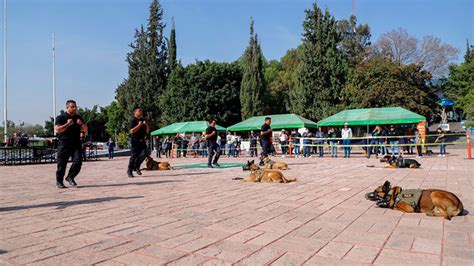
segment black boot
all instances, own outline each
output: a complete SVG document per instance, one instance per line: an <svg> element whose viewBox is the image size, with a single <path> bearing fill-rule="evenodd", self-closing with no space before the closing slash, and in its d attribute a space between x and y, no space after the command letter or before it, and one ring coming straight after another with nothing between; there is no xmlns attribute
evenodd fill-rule
<svg viewBox="0 0 474 266"><path fill-rule="evenodd" d="M56 182L57 189L58 188L63 189L64 188L68 188L62 183L64 182Z"/></svg>
<svg viewBox="0 0 474 266"><path fill-rule="evenodd" d="M65 177L67 178L65 179L71 186L76 187L77 185L78 184L74 181L75 180L69 177Z"/></svg>

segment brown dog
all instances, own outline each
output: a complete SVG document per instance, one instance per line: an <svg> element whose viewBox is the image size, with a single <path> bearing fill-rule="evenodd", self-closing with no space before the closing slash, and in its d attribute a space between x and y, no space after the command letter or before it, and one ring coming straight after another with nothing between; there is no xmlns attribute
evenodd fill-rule
<svg viewBox="0 0 474 266"><path fill-rule="evenodd" d="M264 168L269 169L288 170L289 169L287 164L284 162L274 161L269 158L270 157L265 157L259 164L264 166Z"/></svg>
<svg viewBox="0 0 474 266"><path fill-rule="evenodd" d="M296 179L294 178L288 178L284 176L281 172L276 170L262 169L257 165L253 163L253 160L252 162L248 162L247 166L243 166L243 170L250 170L250 174L248 177L244 178L234 178L234 180L242 180L246 182L264 182L283 183L287 183L296 181Z"/></svg>
<svg viewBox="0 0 474 266"><path fill-rule="evenodd" d="M435 189L426 189L428 190L414 189L406 190L397 186L392 188L390 182L386 181L383 185L378 187L371 193L366 193L366 198L373 201L377 201L377 206L384 208L389 208L399 210L405 212L419 212L424 213L429 216L436 216L443 217L449 220L454 216L460 215L463 211L463 204L455 194L447 191Z"/></svg>
<svg viewBox="0 0 474 266"><path fill-rule="evenodd" d="M154 161L152 157L148 156L145 158L146 162L146 170L174 170L168 162L160 162Z"/></svg>

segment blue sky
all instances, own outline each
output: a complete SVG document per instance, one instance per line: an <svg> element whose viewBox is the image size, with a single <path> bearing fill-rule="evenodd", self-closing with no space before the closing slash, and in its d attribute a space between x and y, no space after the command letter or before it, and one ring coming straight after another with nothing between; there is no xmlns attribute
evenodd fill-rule
<svg viewBox="0 0 474 266"><path fill-rule="evenodd" d="M70 98L77 100L79 106L91 108L95 103L104 106L113 101L116 87L127 75L125 57L135 29L146 22L150 0L8 0L8 118L14 122L39 123L43 125L45 120L52 115L52 74L51 41L52 32L56 33L56 81L58 110L63 108L64 102ZM233 61L240 56L248 43L249 33L249 17L254 16L255 30L260 39L264 54L267 59L280 59L288 49L296 47L300 42L305 9L311 7L313 1L305 0L160 0L164 10L164 20L169 24L174 15L177 34L178 57L185 65L196 60ZM474 0L399 0L395 1L381 0L356 0L356 14L360 23L368 23L371 28L373 43L382 34L402 26L411 34L419 37L433 35L461 50L458 63L464 54L467 37L474 43ZM347 18L351 15L352 0L326 0L318 2L320 6L328 8L337 19ZM3 111L3 92L0 96ZM1 20L3 24L3 2ZM169 26L165 31L169 35Z"/></svg>

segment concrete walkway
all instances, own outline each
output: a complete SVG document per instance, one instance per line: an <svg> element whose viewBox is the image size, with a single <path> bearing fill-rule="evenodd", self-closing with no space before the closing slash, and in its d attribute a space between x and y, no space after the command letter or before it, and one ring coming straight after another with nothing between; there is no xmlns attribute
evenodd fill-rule
<svg viewBox="0 0 474 266"><path fill-rule="evenodd" d="M230 180L235 177L243 177L247 174L238 168L218 169L185 169L162 172L144 172L143 176L136 178L126 178L127 158L85 163L77 180L80 188L56 189L54 179L55 165L40 165L9 167L0 167L0 265L34 264L39 265L155 265L160 264L183 265L264 265L316 265L363 264L472 265L474 260L473 184L474 176L474 161L465 160L465 150L451 150L449 157L429 157L420 159L422 169L388 169L376 159L366 159L360 155L349 159L318 158L296 159L283 158L291 167L284 175L298 178L298 182L287 184L271 184L249 183ZM364 194L371 191L386 180L405 188L441 188L457 193L469 213L451 220L378 208L364 198ZM170 164L203 163L205 159L171 159ZM245 158L223 158L222 162L244 162Z"/></svg>

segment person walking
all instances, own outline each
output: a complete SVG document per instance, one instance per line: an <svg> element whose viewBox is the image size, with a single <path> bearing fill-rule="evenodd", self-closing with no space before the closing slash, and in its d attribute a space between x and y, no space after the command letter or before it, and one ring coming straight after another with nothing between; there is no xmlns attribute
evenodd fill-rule
<svg viewBox="0 0 474 266"><path fill-rule="evenodd" d="M218 132L216 128L215 129L216 121L212 119L209 123L209 127L206 129L205 134L205 139L207 140L208 152L208 166L209 168L213 168L215 166L219 167L218 160L220 156L220 147L217 143Z"/></svg>
<svg viewBox="0 0 474 266"><path fill-rule="evenodd" d="M292 133L291 138L292 136L292 141L294 149L294 153L297 158L301 157L300 156L300 146L301 140L300 142L301 136L301 135L298 131L294 130Z"/></svg>
<svg viewBox="0 0 474 266"><path fill-rule="evenodd" d="M255 157L259 156L257 154L257 137L256 133L252 130L250 134L250 156L252 157L256 156Z"/></svg>
<svg viewBox="0 0 474 266"><path fill-rule="evenodd" d="M368 158L372 157L371 156L371 154L375 153L376 157L377 158L378 158L379 150L378 152L379 142L380 130L379 126L376 126L374 130L372 131L371 136L370 145L368 148Z"/></svg>
<svg viewBox="0 0 474 266"><path fill-rule="evenodd" d="M165 157L167 158L171 157L171 153L172 143L168 135L163 142L163 149L165 153Z"/></svg>
<svg viewBox="0 0 474 266"><path fill-rule="evenodd" d="M352 137L353 137L352 130L352 129L348 127L348 123L346 122L345 121L344 126L341 131L341 135L344 153L344 158L350 158L351 148L350 146Z"/></svg>
<svg viewBox="0 0 474 266"><path fill-rule="evenodd" d="M127 172L128 177L134 177L133 172L134 170L138 175L142 175L140 167L145 158L147 153L147 149L146 140L149 133L149 127L144 118L143 117L143 111L140 107L136 107L133 112L133 116L130 122L130 129L131 151L131 158L130 156Z"/></svg>
<svg viewBox="0 0 474 266"><path fill-rule="evenodd" d="M107 143L108 149L108 156L109 154L108 158L110 159L113 159L114 155L114 150L116 145L114 140L111 138L110 137Z"/></svg>
<svg viewBox="0 0 474 266"><path fill-rule="evenodd" d="M284 156L288 153L287 152L288 137L285 130L283 129L280 134L279 139L280 139L280 143L282 155L282 157L286 157Z"/></svg>
<svg viewBox="0 0 474 266"><path fill-rule="evenodd" d="M261 135L260 133L261 138L261 142L262 150L260 164L263 165L263 159L266 158L271 151L272 143L272 137L273 132L271 126L271 120L270 116L265 118L265 122L262 126L261 129Z"/></svg>
<svg viewBox="0 0 474 266"><path fill-rule="evenodd" d="M311 137L311 132L308 131L308 129L305 129L305 131L303 134L303 157L311 157L311 146L312 142Z"/></svg>
<svg viewBox="0 0 474 266"><path fill-rule="evenodd" d="M381 156L383 156L387 155L387 149L386 145L387 141L386 135L387 137L387 131L385 127L381 126L379 126L380 131L379 136L379 140L378 144L380 145L380 152Z"/></svg>
<svg viewBox="0 0 474 266"><path fill-rule="evenodd" d="M161 139L158 135L155 139L156 141L156 154L157 158L161 158L161 154L163 149L163 144Z"/></svg>
<svg viewBox="0 0 474 266"><path fill-rule="evenodd" d="M233 139L234 139L231 133L232 132L228 132L227 136L226 137L226 141L228 149L227 150L227 157L230 157L234 155L234 144Z"/></svg>
<svg viewBox="0 0 474 266"><path fill-rule="evenodd" d="M398 145L398 141L396 137L397 135L397 131L394 125L391 125L389 131L387 132L387 136L389 141L391 152L391 156L394 156L395 152L395 149L397 149L398 157L400 157L400 148Z"/></svg>
<svg viewBox="0 0 474 266"><path fill-rule="evenodd" d="M88 127L83 118L77 114L77 106L75 100L68 100L66 103L66 112L56 117L55 130L58 139L57 148L57 160L56 183L57 188L66 188L63 181L68 161L72 156L72 164L65 180L73 187L77 186L75 179L81 170L82 162L82 146L80 137L81 133L87 134L88 130Z"/></svg>
<svg viewBox="0 0 474 266"><path fill-rule="evenodd" d="M336 128L331 128L330 130L329 128L328 134L329 142L331 150L331 157L336 158L337 158L337 152L338 154L337 145L339 143L338 139L339 135Z"/></svg>
<svg viewBox="0 0 474 266"><path fill-rule="evenodd" d="M417 153L417 157L422 157L422 139L421 135L418 130L419 129L415 129L415 142Z"/></svg>
<svg viewBox="0 0 474 266"><path fill-rule="evenodd" d="M317 148L319 152L319 157L323 157L324 155L324 137L325 137L324 133L320 127L319 126L318 130L315 135L316 139L316 142Z"/></svg>
<svg viewBox="0 0 474 266"><path fill-rule="evenodd" d="M445 135L446 133L440 126L437 130L438 134L439 134L435 141L435 143L440 143L440 152L438 156L442 156L445 157L446 155L446 148L445 141L446 137Z"/></svg>

